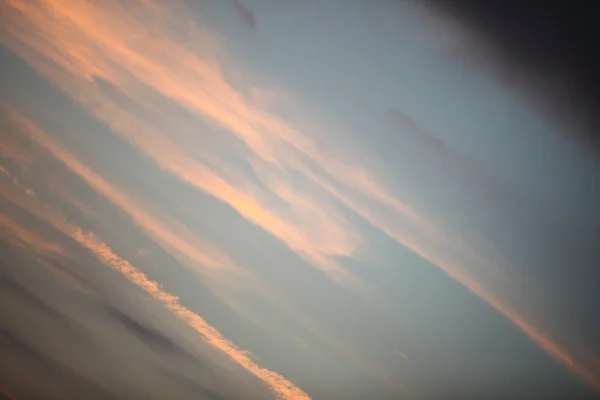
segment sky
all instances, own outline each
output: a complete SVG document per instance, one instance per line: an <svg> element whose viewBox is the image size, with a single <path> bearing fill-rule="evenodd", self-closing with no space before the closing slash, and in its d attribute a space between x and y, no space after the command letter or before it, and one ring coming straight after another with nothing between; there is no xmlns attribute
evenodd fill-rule
<svg viewBox="0 0 600 400"><path fill-rule="evenodd" d="M1 3L0 206L0 350L8 356L0 368L0 387L15 398L216 399L334 399L563 398L594 398L600 391L600 328L596 239L600 223L599 158L565 126L539 112L539 103L482 66L472 66L479 39L413 2L381 1L276 2L272 1L163 1L5 0Z"/></svg>

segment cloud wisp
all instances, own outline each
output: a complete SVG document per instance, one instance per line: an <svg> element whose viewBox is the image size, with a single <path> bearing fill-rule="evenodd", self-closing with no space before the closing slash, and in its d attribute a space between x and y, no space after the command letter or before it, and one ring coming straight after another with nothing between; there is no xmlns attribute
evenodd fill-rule
<svg viewBox="0 0 600 400"><path fill-rule="evenodd" d="M105 265L120 273L129 281L142 289L163 306L185 322L202 336L208 343L224 353L231 359L267 384L280 399L310 399L303 391L281 376L274 372L260 367L252 360L247 352L240 350L197 314L180 304L177 297L163 290L160 284L151 280L141 271L114 253L110 247L99 239L92 232L87 232L80 227L67 222L65 218L48 209L36 204L37 200L29 198L19 204L25 207L35 215L63 233L88 250ZM45 252L47 250L55 251L56 245L48 249L48 245L40 238L32 237L32 233L25 230L9 218L2 215L0 221L3 230L15 233L9 237L17 237L26 248ZM12 201L18 199L4 191L3 196Z"/></svg>
<svg viewBox="0 0 600 400"><path fill-rule="evenodd" d="M51 60L53 68L48 68L30 58L31 63L62 89L68 92L96 117L157 162L160 166L194 187L219 199L235 209L244 217L277 237L310 263L338 282L358 290L369 290L363 282L339 265L335 257L351 256L361 241L360 235L333 205L329 195L303 174L304 169L317 169L362 192L409 212L406 206L388 196L363 169L333 160L329 161L318 152L316 144L275 116L250 103L227 82L210 55L201 57L188 51L172 40L166 31L158 41L165 44L161 50L131 42L132 38L149 33L137 20L116 5L100 9L82 3L66 8L42 1L38 4L19 4L15 9L16 25L29 26L41 34L38 38L15 31L7 43L15 39L15 51L26 59L35 53ZM144 92L136 81L165 96L208 123L226 130L244 143L247 149L243 156L253 167L269 191L262 190L238 173L231 177L200 161L154 126L132 114L103 93L96 83L98 77L112 84L138 104L146 105L148 101L141 96ZM289 182L300 178L310 190L289 190ZM54 18L61 18L71 22L62 26L70 32L55 30ZM97 21L100 14L104 19L118 22L115 27L108 29ZM190 137L189 148L201 149L198 137ZM57 54L57 45L64 49L74 53L67 57ZM139 30L138 34L130 36L132 26ZM169 60L182 60L176 65L168 65ZM73 33L86 31L77 40ZM131 73L137 78L132 81L129 77Z"/></svg>
<svg viewBox="0 0 600 400"><path fill-rule="evenodd" d="M9 107L8 114L15 123L14 127L51 154L69 170L79 176L96 192L110 201L131 217L133 222L169 253L174 255L184 265L197 274L202 281L207 284L221 300L243 316L260 325L263 318L243 303L237 292L250 290L253 295L264 299L271 305L286 315L344 359L386 385L391 391L412 397L416 396L415 392L403 386L386 371L372 361L360 350L338 338L322 326L319 321L291 303L279 292L274 290L251 271L240 266L226 255L188 230L159 210L152 209L146 204L135 199L109 182L59 145L40 127ZM51 219L59 226L66 220L52 212L38 212L37 216ZM60 196L68 194L61 191ZM34 207L30 212L36 212Z"/></svg>
<svg viewBox="0 0 600 400"><path fill-rule="evenodd" d="M255 17L253 11L248 8L239 0L234 1L235 8L239 15L243 23L250 29L255 30L257 26Z"/></svg>
<svg viewBox="0 0 600 400"><path fill-rule="evenodd" d="M219 58L223 51L211 33L196 26L192 18L149 0L139 3L134 12L118 2L46 1L9 0L6 12L8 22L2 27L4 44L79 103L92 115L162 168L189 185L222 201L246 219L277 238L309 263L340 284L376 299L380 294L366 282L343 267L339 259L355 257L359 248L369 245L353 221L358 216L400 244L438 267L489 304L517 326L539 346L589 383L600 387L600 375L579 352L576 356L551 339L538 320L524 313L522 304L510 296L510 281L499 266L441 228L422 213L402 201L360 160L351 160L341 151L333 156L322 149L323 130L307 133L301 124L292 124L270 111L260 102L245 95L244 90L229 83L226 72L234 74L235 70L223 64ZM40 134L34 133L33 138L101 193L127 212L143 230L172 251L208 267L200 272L210 279L219 272L248 276L246 272L215 251L198 252L195 243L201 240L181 227L179 235L169 236L173 226L168 229L122 193L117 191L80 161L71 157ZM109 95L99 82L105 82L118 90L125 99L162 119L165 113L147 94L159 95L195 117L205 131L190 133L175 121L161 120L169 127L168 132ZM125 262L113 257L93 236L77 232L76 237L99 257L130 270ZM210 141L202 141L206 131L215 136L235 139L236 149L210 155ZM442 141L429 137L426 145L447 156L447 148ZM253 178L248 178L248 171L226 161L232 154L250 166ZM191 28L183 34L176 27L180 24ZM199 43L192 50L184 43ZM265 378L274 385L277 378Z"/></svg>
<svg viewBox="0 0 600 400"><path fill-rule="evenodd" d="M389 119L395 128L398 134L411 139L414 143L432 153L441 160L446 173L455 174L488 195L493 202L497 202L512 215L518 215L522 218L527 215L538 214L540 210L533 207L522 198L508 184L497 177L486 166L469 156L452 151L446 142L432 135L424 130L411 118L398 109L392 107L388 112ZM537 219L539 224L548 219L548 215L539 215Z"/></svg>

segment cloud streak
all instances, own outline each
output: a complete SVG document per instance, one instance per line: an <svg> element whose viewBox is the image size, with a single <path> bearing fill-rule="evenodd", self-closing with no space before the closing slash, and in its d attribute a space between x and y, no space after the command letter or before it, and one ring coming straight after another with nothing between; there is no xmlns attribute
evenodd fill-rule
<svg viewBox="0 0 600 400"><path fill-rule="evenodd" d="M244 6L240 0L235 0L234 2L235 8L239 15L243 23L250 29L255 30L256 28L256 20L253 11Z"/></svg>
<svg viewBox="0 0 600 400"><path fill-rule="evenodd" d="M250 271L241 267L215 247L200 238L166 213L146 202L142 202L130 195L123 189L114 185L69 152L40 127L5 103L2 111L6 118L11 121L11 129L22 137L27 137L45 151L26 154L26 157L51 162L46 152L89 185L92 190L112 203L120 210L124 211L139 228L169 253L173 255L185 266L198 275L201 280L206 283L214 294L235 311L252 322L275 334L270 325L269 316L265 317L244 303L243 296L247 291L265 300L272 306L285 314L346 360L383 383L395 392L413 396L413 392L402 386L387 372L375 363L369 361L361 351L335 337L316 320L291 303L280 293L269 286ZM48 187L62 198L79 208L88 216L94 216L95 212L71 194L66 188L52 184ZM47 211L36 214L41 218L46 219L53 215L55 225L65 224L64 218ZM284 196L295 196L292 192ZM23 200L13 200L19 203Z"/></svg>
<svg viewBox="0 0 600 400"><path fill-rule="evenodd" d="M365 240L352 223L349 215L360 217L399 243L436 266L484 300L518 327L538 345L589 383L600 388L600 376L579 352L576 356L550 339L550 335L521 310L524 305L510 296L511 282L495 262L477 253L456 237L445 232L424 215L403 202L373 175L368 166L344 157L342 150L335 156L326 153L322 142L317 139L324 129L308 134L305 130L282 119L229 83L224 72L227 68L219 61L221 51L210 33L205 37L201 28L194 28L183 39L175 28L177 22L193 28L193 21L182 14L176 14L151 1L140 2L135 14L117 2L28 1L10 0L3 37L7 46L76 100L93 115L167 171L193 187L218 199L283 242L305 260L342 285L377 298L377 293L366 283L345 269L338 261L340 257L353 257ZM241 158L250 165L258 183L230 164L212 159L199 135L187 135L180 143L107 95L97 83L101 80L108 82L136 104L160 115L160 110L143 95L150 91L165 97L203 122L218 135L229 135L239 142ZM247 276L225 257L209 250L210 256L197 250L198 239L188 232L174 235L132 200L109 185L82 163L70 157L34 129L29 129L35 139L99 192L123 209L158 242L175 252L207 267L202 274L228 272ZM95 238L78 233L76 238L96 249L98 257L119 264ZM440 154L448 154L443 141L421 134L416 136ZM182 40L201 43L192 51L182 44ZM155 22L161 29L149 30ZM180 133L181 126L169 126ZM200 149L193 153L188 148Z"/></svg>
<svg viewBox="0 0 600 400"><path fill-rule="evenodd" d="M59 244L55 242L50 242L44 239L30 230L26 229L4 213L0 213L0 237L8 240L13 246L34 251L39 254L44 255L52 254L57 255L66 255L64 248Z"/></svg>
<svg viewBox="0 0 600 400"><path fill-rule="evenodd" d="M79 176L93 189L131 216L133 221L160 245L180 259L182 263L198 274L200 278L215 289L215 294L231 307L254 322L260 321L252 310L239 301L234 294L229 296L228 291L233 282L233 291L239 290L241 285L246 289L251 288L254 294L264 298L271 304L285 313L342 357L384 383L395 392L415 397L415 393L400 385L385 371L375 364L369 362L363 354L342 341L334 338L313 319L288 302L249 271L238 266L226 256L188 231L177 230L182 227L165 217L157 210L149 213L146 206L135 201L88 167L61 147L41 128L12 109L8 108L7 113L21 132L50 153L70 170ZM81 244L86 240L96 240L95 236L87 237L83 229L69 225L63 217L49 210L44 210L31 205L35 199L30 199L28 210L59 228L73 237L73 231L77 234L76 241ZM163 295L154 288L155 283L143 280L135 284L153 293L153 297L164 297L161 301L169 303L170 295ZM185 311L185 320L196 320ZM22 204L22 199L18 200L5 193L11 200ZM91 242L85 241L88 246Z"/></svg>
<svg viewBox="0 0 600 400"><path fill-rule="evenodd" d="M393 108L388 111L389 118L398 133L404 137L409 138L420 147L424 148L433 153L442 163L445 174L455 175L472 185L487 197L488 201L499 206L508 216L521 220L533 220L537 226L547 226L552 220L552 216L543 212L543 207L535 206L522 194L518 193L516 189L498 177L487 167L472 157L451 150L446 142L434 136L419 126L415 121L398 109Z"/></svg>
<svg viewBox="0 0 600 400"><path fill-rule="evenodd" d="M364 170L335 161L328 162L311 140L268 112L247 102L242 95L226 82L218 66L208 56L201 58L187 51L167 37L159 38L164 45L160 52L131 39L148 33L141 24L115 5L98 10L81 2L68 8L48 2L41 2L35 6L31 3L17 5L23 12L15 16L23 26L29 25L40 34L40 38L15 32L15 51L26 59L32 50L55 64L51 69L30 59L32 64L80 102L94 115L157 162L163 168L189 184L221 200L238 211L243 216L280 239L305 259L338 282L358 290L369 290L366 285L340 266L334 257L352 255L360 241L360 236L325 197L316 195L314 190L291 192L281 185L300 172L300 178L306 180L299 169L316 162L319 169L326 169L325 173L341 179L364 193L368 191L396 207L407 208L385 194ZM228 179L197 160L153 126L129 113L102 93L91 77L99 77L112 84L139 104L146 104L135 83L127 77L132 74L140 81L211 124L225 129L243 142L251 152L244 155L262 177L261 183L267 185L269 192L262 192L249 180ZM70 32L56 30L53 21L56 17L70 22L63 27ZM96 22L98 15L117 24L110 29ZM57 45L71 53L65 57L54 50ZM85 30L86 34L78 39L73 34ZM169 65L169 60L182 60L175 65ZM140 30L132 37L131 28ZM191 139L198 144L198 138Z"/></svg>
<svg viewBox="0 0 600 400"><path fill-rule="evenodd" d="M125 260L116 255L106 244L99 240L91 233L87 232L72 226L70 234L73 239L88 249L97 257L107 265L118 271L130 281L144 290L169 310L186 322L199 333L212 345L225 353L233 360L270 386L277 395L284 399L296 400L311 399L302 390L275 372L262 368L249 358L247 353L236 348L234 344L225 338L213 327L198 315L179 304L177 297L170 294L161 289L159 284L150 280L140 271Z"/></svg>
<svg viewBox="0 0 600 400"><path fill-rule="evenodd" d="M274 372L260 367L251 359L246 351L239 350L234 344L225 338L213 327L197 314L180 304L177 297L163 290L159 283L151 280L142 272L127 261L115 254L110 247L99 239L92 232L87 232L78 226L68 223L64 218L48 209L37 207L32 198L32 207L28 207L34 214L65 234L89 251L105 265L120 273L129 281L142 289L163 306L185 322L201 335L207 342L227 355L234 361L271 387L279 398L294 400L311 399L303 391L281 376ZM13 221L2 215L0 219L1 226L10 228L11 232L15 232L20 240L26 241L25 245L29 248L46 251L47 246L40 246L41 241L32 237L32 233L25 230ZM8 199L14 200L9 194Z"/></svg>

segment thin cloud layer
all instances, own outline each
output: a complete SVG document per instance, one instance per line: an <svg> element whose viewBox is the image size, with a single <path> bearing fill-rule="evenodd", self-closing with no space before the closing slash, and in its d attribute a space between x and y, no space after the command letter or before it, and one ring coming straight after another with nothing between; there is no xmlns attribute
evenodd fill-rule
<svg viewBox="0 0 600 400"><path fill-rule="evenodd" d="M210 344L224 353L237 363L259 378L272 388L279 398L286 399L310 399L303 391L276 373L260 367L255 362L251 360L247 352L237 349L235 345L223 337L215 328L210 325L201 317L180 304L177 297L163 290L159 284L148 279L145 274L117 255L104 243L95 237L93 233L86 232L79 227L69 224L62 218L49 216L45 221L66 234L93 254L107 266L122 274L128 280L145 291L167 309L187 323L195 330ZM15 233L16 237L21 241L25 242L25 246L40 251L46 251L48 246L41 240L22 228L9 218L2 216L0 220L3 228ZM38 217L45 217L47 212L38 212ZM54 246L50 250L54 251Z"/></svg>
<svg viewBox="0 0 600 400"><path fill-rule="evenodd" d="M377 364L369 362L367 357L352 346L334 337L314 319L273 290L250 271L239 266L227 256L160 210L129 195L127 191L115 186L60 146L51 136L34 123L18 113L5 103L3 113L11 123L11 129L22 137L27 137L65 166L67 170L78 176L92 188L98 195L107 199L119 209L127 214L138 227L169 253L173 255L193 272L214 291L215 295L241 315L270 331L269 323L263 325L264 317L244 303L243 293L250 291L251 295L261 298L286 315L332 349L336 353L358 368L379 380L395 392L406 394L412 393L400 385ZM56 227L66 223L64 218L49 210L44 210L32 205L33 198L28 204L28 210L44 220L51 218ZM52 184L51 189L56 190L59 196L82 210L87 216L95 213L75 198L63 187ZM45 154L38 153L25 155L27 159L33 157L50 161ZM10 193L3 194L19 204L23 201L14 198Z"/></svg>
<svg viewBox="0 0 600 400"><path fill-rule="evenodd" d="M396 108L391 108L388 113L389 118L396 132L403 137L409 138L420 147L426 149L441 161L443 167L448 174L455 174L488 196L492 202L496 202L511 215L520 218L533 218L537 224L544 224L551 220L551 216L543 214L540 207L535 207L506 182L500 179L482 163L468 156L452 150L445 141L435 137L423 129L408 116Z"/></svg>
<svg viewBox="0 0 600 400"><path fill-rule="evenodd" d="M173 398L187 398L192 393L202 399L241 398L265 398L269 392L258 380L249 379L251 373L243 367L236 371L231 366L231 356L237 353L243 355L236 362L243 361L246 353L238 350L202 319L195 319L194 330L202 336L189 340L180 332L182 327L172 321L162 333L158 328L145 328L145 335L153 334L155 343L160 338L163 350L154 348L154 352L145 351L119 329L125 323L104 312L105 308L119 307L119 314L125 315L123 310L134 307L138 320L150 315L154 325L163 325L160 308L165 304L145 305L146 300L133 300L137 295L109 274L94 269L93 262L71 243L66 243L68 251L61 255L40 253L36 242L30 241L17 252L10 249L4 254L19 262L19 266L11 265L2 271L1 284L11 283L10 290L2 292L0 343L4 357L2 372L3 380L13 375L15 380L7 381L19 396L38 398L56 395L69 398L129 398L144 395L148 398L159 399L168 394ZM92 272L95 277L104 276L97 283L110 293L109 297L86 298L75 292L68 291L58 282L72 283L64 280L56 281L43 274L42 265L55 262L72 263L83 275ZM47 223L66 234L73 230L72 235L58 238L62 240L68 237L79 245L92 244L105 256L97 258L103 263L107 256L113 262L125 262L113 253L105 253L111 250L75 225L57 224L60 218L49 214L51 210L41 208L34 199L26 208L47 216L48 220L40 219L40 224ZM173 374L191 374L197 383L191 392L160 371L153 370L158 360L160 367ZM128 263L129 280L156 295L160 287L147 279ZM23 379L23 363L27 364L28 354L36 359L25 372L28 385L19 387L17 379ZM173 308L178 304L178 299L163 292L159 297ZM307 398L286 396L301 393L292 391L273 393L279 398ZM13 189L2 187L2 196L19 196ZM47 379L53 377L53 382L63 382L60 388L49 387ZM89 357L95 351L94 362L82 363L80 357ZM219 380L226 381L232 390L219 389ZM41 336L27 327L33 324L45 333ZM149 378L160 386L150 393L154 384L147 385ZM12 363L12 371L7 373L4 363ZM6 335L14 342L6 348ZM133 365L138 374L132 374L127 370ZM99 346L107 346L98 355ZM100 255L90 250L92 258ZM0 230L7 226L3 219ZM11 225L19 225L18 221L12 220ZM13 312L7 314L7 309L13 307ZM188 312L187 317L193 318L194 314ZM18 230L29 230L22 226ZM186 309L179 309L180 315ZM42 277L43 282L35 282Z"/></svg>
<svg viewBox="0 0 600 400"><path fill-rule="evenodd" d="M3 30L4 44L66 93L73 97L84 109L161 168L198 191L210 195L238 212L242 217L278 239L301 258L344 287L355 290L380 305L381 294L372 285L345 267L343 261L358 258L359 250L369 247L369 240L358 227L364 221L393 240L434 265L492 306L549 354L593 386L600 386L600 374L584 352L565 347L562 332L549 332L545 319L526 311L528 305L512 294L513 277L497 258L486 257L415 208L403 202L365 162L350 159L341 148L334 156L324 150L328 129L290 122L271 112L261 100L244 93L258 93L246 82L233 86L228 78L238 72L222 61L223 50L212 33L198 26L179 9L169 10L159 2L143 1L130 8L118 2L42 1L9 0ZM250 273L184 226L134 200L49 139L40 129L12 114L29 135L99 193L128 214L142 230L209 281L220 284L245 281L262 288ZM94 236L71 227L68 234L205 335L240 364L273 387L276 392L289 398L307 395L272 371L263 370L211 330L204 320L183 307ZM198 133L169 117L160 105L164 98L195 121ZM420 138L441 154L448 153L443 141L420 134ZM233 140L235 147L222 149L216 143L224 137ZM190 29L175 29L178 23Z"/></svg>
<svg viewBox="0 0 600 400"><path fill-rule="evenodd" d="M199 58L168 38L163 38L166 47L157 54L156 48L140 48L138 43L129 42L128 32L132 26L139 26L141 36L146 28L128 21L130 16L113 9L92 10L81 4L71 10L82 20L70 18L72 33L85 28L84 43L68 42L78 37L53 30L52 17L68 18L67 10L40 4L36 13L22 15L33 20L20 23L33 23L43 36L45 44L21 36L18 41L43 53L71 75L57 74L47 69L43 70L57 85L71 94L96 116L155 160L164 168L190 184L224 201L246 218L267 230L335 280L360 290L364 284L342 268L332 256L352 256L360 236L333 207L324 208L331 202L325 197L315 197L314 190L292 195L281 187L283 178L292 179L297 169L309 167L316 161L319 169L326 168L326 173L333 174L362 191L368 191L397 207L406 207L387 197L364 170L335 161L329 162L319 154L314 143L276 117L247 102L242 95L225 81L218 66L205 57ZM252 152L245 156L265 179L260 182L270 188L270 193L262 193L249 182L228 181L190 156L166 135L133 116L99 92L98 87L89 81L89 77L99 77L113 84L142 105L147 102L135 95L135 81L131 81L125 71L134 75L145 84L211 123L226 129L244 142ZM108 32L104 25L98 26L87 13L105 13L107 20L127 16L117 24L123 29L122 35L116 35L117 27ZM106 64L110 58L115 60L109 63L125 61L128 65L85 72L76 65L81 62L97 66ZM55 55L50 49L58 43L64 48L83 50L84 54L75 55L70 59ZM116 49L127 47L127 54L138 53L127 62ZM167 65L168 60L183 60L175 65ZM98 46L102 48L99 52L89 50ZM107 45L104 40L116 41Z"/></svg>
<svg viewBox="0 0 600 400"><path fill-rule="evenodd" d="M14 246L29 250L42 254L50 254L65 255L65 251L60 244L47 241L36 234L24 228L7 215L0 213L0 224L3 228L0 232L0 238L6 239Z"/></svg>
<svg viewBox="0 0 600 400"><path fill-rule="evenodd" d="M222 335L199 316L179 304L176 298L160 289L159 285L155 282L148 280L146 276L130 264L112 252L110 248L89 233L73 228L71 233L74 240L86 247L109 266L117 270L133 283L142 288L168 309L185 321L205 338L210 344L224 352L232 359L272 387L275 393L283 399L296 399L300 400L309 398L301 389L276 373L260 367L248 357L247 353L237 349L234 344L227 340Z"/></svg>

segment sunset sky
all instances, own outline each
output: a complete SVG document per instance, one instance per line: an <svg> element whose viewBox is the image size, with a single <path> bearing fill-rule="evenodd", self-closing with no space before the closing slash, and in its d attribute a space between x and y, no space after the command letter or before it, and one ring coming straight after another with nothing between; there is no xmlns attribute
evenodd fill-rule
<svg viewBox="0 0 600 400"><path fill-rule="evenodd" d="M474 66L475 41L433 13L408 1L329 0L325 2L104 0L1 0L0 55L0 353L9 361L0 363L0 385L18 398L157 399L348 399L549 398L591 398L600 391L600 317L598 306L600 252L595 243L600 225L599 156L569 134L569 128L544 118L534 101L484 67Z"/></svg>

